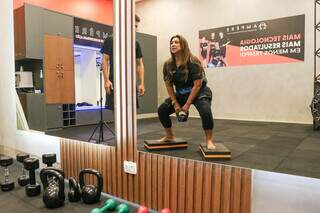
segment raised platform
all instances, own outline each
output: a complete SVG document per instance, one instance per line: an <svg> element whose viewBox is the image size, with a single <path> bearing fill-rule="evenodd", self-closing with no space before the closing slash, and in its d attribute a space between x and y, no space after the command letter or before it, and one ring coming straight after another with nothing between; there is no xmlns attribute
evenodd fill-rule
<svg viewBox="0 0 320 213"><path fill-rule="evenodd" d="M160 142L157 140L145 140L144 143L144 147L149 150L154 150L171 149L183 149L188 147L188 144L186 140L177 138L175 141L161 142Z"/></svg>
<svg viewBox="0 0 320 213"><path fill-rule="evenodd" d="M231 153L229 149L225 147L223 143L215 143L216 147L214 150L208 150L207 148L207 144L205 143L201 143L199 146L201 153L203 158L207 160L210 159L219 160L217 159L226 160L230 160L231 158Z"/></svg>

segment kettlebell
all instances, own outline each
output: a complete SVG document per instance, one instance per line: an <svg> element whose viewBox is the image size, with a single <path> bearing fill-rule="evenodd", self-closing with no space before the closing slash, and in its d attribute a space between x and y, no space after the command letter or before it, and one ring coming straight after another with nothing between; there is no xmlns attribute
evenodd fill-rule
<svg viewBox="0 0 320 213"><path fill-rule="evenodd" d="M101 173L96 170L92 169L84 169L80 171L79 176L79 181L81 189L81 194L83 202L87 204L91 204L99 202L103 185L103 178L101 174ZM93 185L85 185L84 180L84 175L86 174L90 174L94 175L97 179L97 186Z"/></svg>
<svg viewBox="0 0 320 213"><path fill-rule="evenodd" d="M63 205L64 205L65 196L64 191L64 180L63 175L56 171L55 170L43 169L40 173L40 178L43 185L44 190L43 195L43 203L44 201L46 207L49 208L57 208ZM49 177L55 178L56 181L55 184L49 184L48 179L49 181Z"/></svg>
<svg viewBox="0 0 320 213"><path fill-rule="evenodd" d="M183 110L180 110L176 112L176 115L179 122L186 122L188 118L189 113L188 112Z"/></svg>
<svg viewBox="0 0 320 213"><path fill-rule="evenodd" d="M70 202L76 202L80 201L81 197L81 189L79 183L77 183L77 181L72 177L70 178L69 179L69 187L68 198Z"/></svg>
<svg viewBox="0 0 320 213"><path fill-rule="evenodd" d="M65 174L63 170L58 168L52 167L46 167L41 170L42 171L49 170L53 170L59 173L64 177L62 178L65 178ZM54 183L58 181L56 180L55 179L55 178L49 175L48 178L48 185L52 184L56 184Z"/></svg>

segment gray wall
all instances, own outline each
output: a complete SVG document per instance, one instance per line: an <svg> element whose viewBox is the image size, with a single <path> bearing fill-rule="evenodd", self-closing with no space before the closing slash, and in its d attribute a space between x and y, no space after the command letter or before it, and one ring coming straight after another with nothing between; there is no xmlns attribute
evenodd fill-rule
<svg viewBox="0 0 320 213"><path fill-rule="evenodd" d="M145 87L146 91L145 95L139 98L140 107L137 111L138 114L156 113L157 111L157 74L157 38L156 36L140 33L136 33L137 41L140 43L142 51L145 70Z"/></svg>

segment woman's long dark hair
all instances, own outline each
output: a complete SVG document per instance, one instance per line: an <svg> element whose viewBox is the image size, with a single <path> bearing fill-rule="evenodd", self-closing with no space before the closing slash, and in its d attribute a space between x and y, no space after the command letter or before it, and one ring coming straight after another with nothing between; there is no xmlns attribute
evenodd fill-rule
<svg viewBox="0 0 320 213"><path fill-rule="evenodd" d="M175 35L171 37L170 42L169 48L170 48L172 40L175 38L178 38L180 43L182 60L181 67L186 67L189 61L200 66L201 68L201 63L198 58L191 53L187 40L182 36L180 35ZM171 50L170 51L171 57L165 62L168 72L169 75L172 76L172 73L176 65L175 57Z"/></svg>

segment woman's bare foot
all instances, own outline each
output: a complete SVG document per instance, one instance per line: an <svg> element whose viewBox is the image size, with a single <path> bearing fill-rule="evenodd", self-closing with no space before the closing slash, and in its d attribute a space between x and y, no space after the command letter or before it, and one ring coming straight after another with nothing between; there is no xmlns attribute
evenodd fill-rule
<svg viewBox="0 0 320 213"><path fill-rule="evenodd" d="M214 143L213 135L212 130L213 129L206 129L204 130L205 132L207 145L207 149L210 150L214 150L216 147Z"/></svg>
<svg viewBox="0 0 320 213"><path fill-rule="evenodd" d="M214 142L208 142L207 145L207 149L209 150L213 150L217 147L212 143Z"/></svg>
<svg viewBox="0 0 320 213"><path fill-rule="evenodd" d="M158 142L171 142L176 140L176 137L174 136L166 136L160 139L158 139Z"/></svg>

